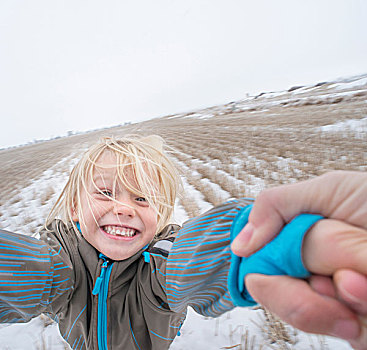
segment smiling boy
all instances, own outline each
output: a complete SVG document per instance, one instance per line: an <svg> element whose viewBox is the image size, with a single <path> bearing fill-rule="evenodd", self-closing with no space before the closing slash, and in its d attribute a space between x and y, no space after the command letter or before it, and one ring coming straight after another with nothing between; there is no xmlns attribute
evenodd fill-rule
<svg viewBox="0 0 367 350"><path fill-rule="evenodd" d="M252 201L247 199L231 200L187 222L182 229L170 223L180 182L179 176L174 166L163 150L163 140L157 136L116 139L107 138L91 147L75 166L65 187L50 213L40 234L40 240L0 230L0 322L26 322L44 312L58 323L61 334L73 349L111 350L120 349L159 350L168 349L183 323L189 305L201 315L214 317L232 309L236 300L236 289L231 295L229 290L238 283L239 292L244 296L244 277L242 267L232 263L232 268L238 266L239 273L230 273L232 255L230 248L232 227L244 226ZM269 251L269 256L279 252L276 248Z"/></svg>

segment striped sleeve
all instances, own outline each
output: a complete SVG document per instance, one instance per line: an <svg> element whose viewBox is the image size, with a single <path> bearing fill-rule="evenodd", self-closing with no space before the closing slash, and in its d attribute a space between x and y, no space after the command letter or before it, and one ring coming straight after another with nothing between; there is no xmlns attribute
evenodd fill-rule
<svg viewBox="0 0 367 350"><path fill-rule="evenodd" d="M0 230L0 323L6 323L27 322L32 318L42 313L46 313L52 317L65 304L68 293L72 288L73 276L71 266L61 258L61 248L57 251L51 248L43 242L34 238L18 234Z"/></svg>
<svg viewBox="0 0 367 350"><path fill-rule="evenodd" d="M197 312L205 316L218 316L234 307L227 287L227 283L231 257L230 246L230 230L233 221L241 209L252 203L252 199L242 199L240 200L233 200L214 208L198 217L188 221L178 233L168 258L166 289L169 306L174 311L179 312L190 306Z"/></svg>

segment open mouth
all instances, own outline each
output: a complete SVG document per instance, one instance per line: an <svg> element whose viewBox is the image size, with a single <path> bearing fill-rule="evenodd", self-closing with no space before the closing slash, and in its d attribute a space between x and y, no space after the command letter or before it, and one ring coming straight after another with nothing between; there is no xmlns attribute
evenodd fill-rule
<svg viewBox="0 0 367 350"><path fill-rule="evenodd" d="M138 235L138 231L132 228L117 226L103 226L102 229L107 233L114 236L124 237L128 237L129 238L134 237L137 233Z"/></svg>

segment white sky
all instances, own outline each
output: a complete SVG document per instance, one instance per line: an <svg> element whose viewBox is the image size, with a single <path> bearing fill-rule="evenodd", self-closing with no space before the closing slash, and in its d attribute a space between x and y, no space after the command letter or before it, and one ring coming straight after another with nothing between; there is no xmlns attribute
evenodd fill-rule
<svg viewBox="0 0 367 350"><path fill-rule="evenodd" d="M136 121L224 103L244 98L247 93L254 94L264 91L284 90L294 85L311 84L344 76L367 73L367 1L361 0L121 0L103 1L91 0L0 0L0 111L1 121L0 148L64 134L69 130L80 131L121 124L127 121Z"/></svg>

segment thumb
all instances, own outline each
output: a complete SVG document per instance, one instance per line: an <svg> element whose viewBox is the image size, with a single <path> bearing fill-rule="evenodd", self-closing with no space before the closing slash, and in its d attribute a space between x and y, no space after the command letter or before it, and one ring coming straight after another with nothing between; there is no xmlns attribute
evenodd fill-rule
<svg viewBox="0 0 367 350"><path fill-rule="evenodd" d="M234 240L231 247L234 253L239 256L248 256L252 254L274 238L281 230L283 226L289 222L297 215L307 212L318 212L308 210L313 199L317 192L316 190L317 184L310 188L311 180L309 181L267 189L260 193L255 202L249 216L248 223ZM306 186L304 185L310 183Z"/></svg>

